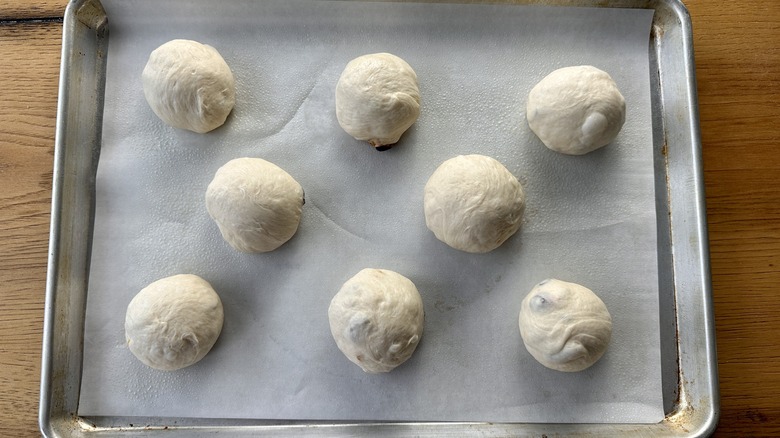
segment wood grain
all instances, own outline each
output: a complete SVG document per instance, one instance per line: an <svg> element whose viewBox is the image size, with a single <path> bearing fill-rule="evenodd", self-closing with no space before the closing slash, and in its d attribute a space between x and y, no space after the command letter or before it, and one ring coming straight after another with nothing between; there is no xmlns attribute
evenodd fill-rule
<svg viewBox="0 0 780 438"><path fill-rule="evenodd" d="M63 0L9 0L0 3L0 21L25 20L53 18L62 17L68 2Z"/></svg>
<svg viewBox="0 0 780 438"><path fill-rule="evenodd" d="M686 2L692 17L697 75L710 241L721 393L721 418L716 436L780 436L780 336L780 304L776 291L780 282L780 152L777 148L780 141L780 2L773 0L742 2L690 1Z"/></svg>
<svg viewBox="0 0 780 438"><path fill-rule="evenodd" d="M0 145L0 383L2 390L0 397L0 411L5 413L0 421L0 435L9 437L38 436L37 416L40 372L41 343L51 195L54 134L62 25L57 22L23 23L0 26Z"/></svg>
<svg viewBox="0 0 780 438"><path fill-rule="evenodd" d="M780 299L776 290L780 284L780 69L780 2L773 0L726 2L711 0L687 0L693 23L710 240L721 392L721 420L715 436L780 436ZM67 2L50 0L9 0L0 4L0 219L0 383L3 389L0 393L0 436L38 436L37 415L41 341L51 187L52 158L62 24L57 21L28 21L61 16Z"/></svg>

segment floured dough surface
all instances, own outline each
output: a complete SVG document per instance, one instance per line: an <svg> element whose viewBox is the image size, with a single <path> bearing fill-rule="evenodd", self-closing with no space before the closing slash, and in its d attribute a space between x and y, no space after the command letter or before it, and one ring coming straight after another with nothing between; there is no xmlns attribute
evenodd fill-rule
<svg viewBox="0 0 780 438"><path fill-rule="evenodd" d="M624 124L626 110L625 101L616 84L609 74L595 67L586 65L562 68L554 71L540 81L531 91L528 97L526 112L528 122L531 129L548 148L561 153L573 155L582 155L604 146L613 141Z"/></svg>
<svg viewBox="0 0 780 438"><path fill-rule="evenodd" d="M416 73L409 64L397 56L387 53L376 53L361 56L349 62L342 73L337 84L335 93L336 113L339 124L347 133L359 140L365 140L375 147L380 147L398 142L401 136L417 119L420 113L420 97Z"/></svg>
<svg viewBox="0 0 780 438"><path fill-rule="evenodd" d="M303 188L292 176L278 166L265 160L257 158L238 158L228 162L217 171L206 192L205 201L208 213L216 223L224 239L236 250L249 253L272 251L288 241L297 231L300 221L304 199Z"/></svg>
<svg viewBox="0 0 780 438"><path fill-rule="evenodd" d="M612 327L611 317L603 301L589 289L578 284L552 279L548 279L535 286L522 302L519 318L519 327L524 344L531 355L544 366L558 371L573 372L584 370L600 359L606 350L611 339Z"/></svg>
<svg viewBox="0 0 780 438"><path fill-rule="evenodd" d="M161 370L177 370L197 363L210 351L220 334L224 319L221 300L210 284L198 276L189 274L181 274L157 280L140 291L130 302L127 309L125 321L126 342L131 352L146 365Z"/></svg>
<svg viewBox="0 0 780 438"><path fill-rule="evenodd" d="M348 359L359 366L367 373L389 372L410 358L417 346L423 333L424 313L422 299L414 284L407 278L393 271L367 268L361 271L345 283L331 301L328 311L331 332L338 347Z"/></svg>
<svg viewBox="0 0 780 438"><path fill-rule="evenodd" d="M498 160L482 155L462 155L450 159L441 164L427 181L424 191L424 209L426 224L439 240L458 250L474 253L485 253L497 248L520 228L525 205L525 196L522 187L516 177L507 170Z"/></svg>
<svg viewBox="0 0 780 438"><path fill-rule="evenodd" d="M213 47L189 40L176 39L165 43L152 52L142 74L142 81L145 98L155 114L167 124L177 128L203 133L210 131L222 125L235 105L235 80L230 68L218 52Z"/></svg>

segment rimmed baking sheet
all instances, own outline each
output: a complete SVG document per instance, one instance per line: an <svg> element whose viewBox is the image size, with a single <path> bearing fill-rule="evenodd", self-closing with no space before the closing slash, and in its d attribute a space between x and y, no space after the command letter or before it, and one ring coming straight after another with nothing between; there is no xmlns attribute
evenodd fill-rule
<svg viewBox="0 0 780 438"><path fill-rule="evenodd" d="M613 74L620 86L621 79L631 94L633 88L647 87L646 100L637 107L640 112L646 109L647 117L642 121L634 121L639 126L632 127L630 120L621 136L628 145L621 144L621 137L616 144L585 158L585 164L567 161L570 157L562 157L548 151L517 121L521 121L524 93L521 89L543 77L542 72L551 70L550 66L539 65L525 69L531 77L536 76L535 80L523 77L523 80L513 81L518 73L508 70L501 73L486 75L488 78L495 78L493 81L472 83L459 90L456 85L473 76L465 73L469 69L446 67L446 62L429 62L442 60L442 50L426 52L425 49L432 49L431 35L442 40L465 34L499 33L507 39L499 41L512 42L511 34L514 28L498 26L504 20L513 18L500 8L519 8L518 6L471 6L471 5L399 5L399 4L339 2L344 8L347 4L351 8L358 6L367 10L389 8L396 10L405 8L431 7L443 8L438 10L454 12L454 26L462 28L462 32L456 35L446 33L426 32L428 39L410 38L411 42L399 45L395 52L403 51L405 47L411 53L410 47L420 50L420 54L403 56L415 66L421 78L424 72L430 77L437 79L428 84L429 94L428 104L432 112L427 121L424 116L396 149L380 155L334 129L339 127L335 124L335 117L327 117L330 109L328 106L329 93L325 91L330 88L329 79L337 78L341 67L349 59L346 53L341 54L344 59L336 58L337 61L317 64L328 57L304 56L284 66L296 66L296 74L289 74L289 69L264 76L270 78L265 85L267 88L258 87L258 84L248 84L249 93L255 93L255 98L272 91L271 84L281 84L279 88L288 91L293 95L300 94L304 96L299 106L292 111L292 116L275 132L274 124L259 124L253 119L265 117L271 121L273 115L286 114L284 102L274 101L276 111L263 112L263 107L252 107L247 98L242 114L240 97L235 113L231 117L234 119L205 141L204 137L174 130L161 124L145 106L140 89L134 89L128 80L123 87L116 87L112 95L112 71L120 71L132 77L132 70L143 68L120 62L112 67L112 53L123 48L122 34L130 28L123 28L120 19L112 20L111 43L109 45L105 122L104 124L103 146L100 167L98 174L95 243L93 247L92 271L90 280L90 294L97 283L96 276L106 275L106 269L97 266L115 256L116 253L132 254L131 257L141 264L147 263L146 271L150 277L144 280L137 279L138 284L122 286L127 289L127 302L137 290L167 269L160 260L178 259L177 267L193 267L198 265L197 258L211 260L200 264L201 269L204 267L211 272L223 272L225 285L229 282L227 278L240 278L242 275L224 274L225 265L245 272L257 270L257 266L274 266L274 263L298 263L298 267L308 262L334 257L331 248L335 248L338 255L356 254L361 257L345 264L342 272L327 271L312 276L324 291L313 299L321 307L326 305L338 285L352 274L349 268L353 270L366 266L367 262L384 263L383 267L404 271L409 277L415 279L424 296L426 287L431 291L426 304L428 312L425 340L414 360L387 376L380 377L379 383L372 381L355 367L357 373L349 373L350 364L347 361L341 364L345 367L345 373L336 376L335 386L325 389L337 388L339 391L345 388L341 385L345 381L352 385L353 392L357 388L358 392L367 388L381 394L385 390L399 386L397 382L416 377L415 383L422 383L422 389L426 383L437 383L435 386L442 386L434 380L425 379L425 375L415 375L426 363L426 347L429 353L438 352L440 357L449 359L454 356L456 360L463 358L456 356L452 350L453 346L460 352L472 348L466 336L453 336L452 339L458 341L439 344L448 348L436 348L437 341L440 343L449 330L459 327L467 332L487 326L491 332L502 333L516 329L516 309L512 309L511 301L519 308L519 299L534 283L542 278L536 278L541 271L564 272L564 275L547 274L550 276L564 277L566 273L575 277L600 279L599 286L605 285L608 269L593 269L593 264L588 268L572 269L571 266L589 255L596 259L623 260L630 259L638 247L640 251L647 248L647 242L636 238L627 252L614 254L616 248L624 247L601 245L606 252L580 252L575 255L565 249L574 241L585 249L597 249L578 236L588 229L591 235L598 233L598 239L605 242L612 240L630 240L640 233L634 228L621 228L632 221L624 218L633 218L645 211L649 201L652 221L652 237L655 237L655 209L653 207L658 197L652 195L656 180L660 175L654 174L654 159L657 161L657 155L653 155L654 143L658 143L649 138L656 134L649 127L643 133L641 124L649 125L655 122L650 116L653 72L647 72L647 36L639 43L640 51L644 50L646 83L639 86L627 79L632 75L625 72L630 69L626 62L615 68L618 72ZM496 156L523 180L529 195L544 193L546 189L558 197L557 200L569 201L564 203L545 204L538 200L536 208L529 198L529 213L522 232L502 250L504 256L530 253L543 254L545 249L553 251L558 256L545 260L544 257L534 259L533 269L513 269L512 262L501 258L501 252L475 259L474 256L456 253L436 241L430 235L427 242L419 236L397 231L407 226L425 233L424 226L419 228L420 210L405 204L414 204L414 202L406 202L407 199L421 198L421 193L416 195L407 186L421 185L438 162L457 153L479 152ZM307 206L312 214L308 220L309 225L314 230L326 231L317 238L316 233L304 231L307 224L306 213L299 233L283 250L291 257L290 262L270 261L266 256L250 256L247 260L228 252L223 252L208 249L204 251L187 251L192 248L193 239L202 241L206 248L219 248L222 243L214 229L211 229L205 212L197 209L200 207L196 194L186 195L186 190L171 184L171 175L176 174L172 167L187 169L187 186L197 186L196 179L205 187L213 170L229 158L244 155L276 158L277 164L287 159L290 164L282 167L295 167L296 150L306 150L306 161L301 165L300 177L294 173L307 190ZM116 409L116 404L102 412L94 410L95 405L102 409L112 403L92 402L92 407L86 402L90 384L87 377L84 378L84 386L88 389L81 392L79 414L84 415L85 411L88 418L149 417L149 416L194 417L197 424L203 424L197 417L222 417L223 418L245 417L255 419L282 419L283 421L296 419L330 419L330 420L350 421L351 420L554 422L573 422L574 424L584 421L577 414L568 413L569 417L533 417L531 412L518 409L518 403L507 409L504 396L492 398L485 395L480 399L479 390L501 388L500 383L493 386L483 384L490 380L490 374L497 370L485 370L483 357L469 357L466 359L473 360L469 376L480 376L473 386L466 385L463 394L474 395L474 400L479 401L484 407L482 411L470 409L467 404L453 418L449 416L452 397L440 405L447 407L447 414L437 417L429 411L421 411L412 405L404 406L410 392L402 390L385 400L370 397L357 399L352 405L348 404L338 408L347 415L314 413L304 416L283 409L271 414L251 412L237 415L234 409L229 414L216 413L216 415L193 414L190 406L185 407L189 414L174 411L162 412L157 407L149 411L136 411L131 413L122 409ZM169 407L176 402L175 397L190 399L207 411L220 403L214 403L214 393L219 397L219 392L210 391L211 397L195 397L191 391L204 382L203 377L213 377L220 365L210 369L207 360L197 366L208 371L200 371L201 374L182 373L179 377L166 376L163 378L155 377L152 373L150 382L144 385L138 385L138 379L116 379L116 367L95 367L104 372L110 370L114 377L107 377L102 382L111 385L118 380L121 387L111 387L111 389L130 393L130 403ZM638 180L646 181L640 185L641 193L651 193L643 207L642 204L614 213L624 220L611 221L605 227L600 216L593 217L593 211L600 212L624 206L621 203L615 204L610 195L620 192L625 184L618 184L621 189L615 189L609 185L608 171L634 172L636 169L628 164L638 158L627 154L640 142L627 141L631 135L646 136L646 154L640 158L649 164L649 178L639 172ZM129 181L129 184L137 184L128 191L137 195L121 199L119 204L125 204L133 209L151 211L153 215L163 216L168 220L156 221L142 220L133 225L133 218L124 214L114 215L113 219L104 219L105 199L117 199L112 191L110 182L101 184L101 181L106 181L105 174L100 173L115 170L103 163L115 163L122 170L119 172L136 176ZM335 52L327 50L327 45L321 39L312 38L318 34L315 31L323 13L327 15L327 11L319 11L318 19L306 23L271 20L269 26L284 30L280 31L285 36L298 35L291 40L303 49L312 48L321 55L334 55ZM553 407L564 407L564 409L579 411L582 408L580 414L588 415L588 409L598 410L598 414L590 417L595 419L585 420L589 422L609 422L628 423L637 421L635 405L614 403L616 416L603 415L605 406L609 412L609 404L587 403L560 404L553 393L550 400ZM254 304L267 304L255 307L262 310L261 315L273 315L269 317L272 322L277 314L277 330L284 336L289 336L284 329L289 321L280 321L278 315L291 315L289 311L268 311L269 302L272 308L283 309L285 304L282 301L285 298L269 298L258 294L242 296L238 293L226 300L233 300L234 315L240 315L240 312L247 312L247 304L254 300ZM251 82L258 76L257 71L268 73L274 64L261 64L259 54L263 54L261 49L251 49L257 58L241 56L241 48L223 49L218 47L230 64L232 59L237 60L234 72L239 77L239 85L243 81ZM458 66L469 66L471 63L478 66L487 65L489 68L503 65L494 61L508 54L505 47L499 47L494 44L470 46L466 43L458 47L465 47L466 53L454 54L453 56L463 61ZM498 361L488 362L488 368L495 362L507 364L511 358L512 365L520 364L524 371L535 364L532 359L525 363L521 354L527 355L519 342L519 335L514 333L517 339L499 339L498 342L513 344L517 351L500 359L501 353L496 352L503 351L499 343L499 348L484 347L484 340L496 340L490 337L479 339L472 336L473 351L481 355L485 352L492 354L493 358L499 357ZM134 367L134 358L121 355L128 354L122 345L121 318L109 317L113 322L107 322L103 329L97 330L106 334L108 344L97 345L98 355L120 357L126 366ZM307 165L320 168L331 168L330 165L333 163L352 167L334 170L329 179L343 180L339 182L360 183L353 186L361 190L344 191L334 199L333 191L311 182L323 173L306 168ZM126 163L113 159L111 154L121 149L114 149L112 153L111 139L126 139L136 135L142 136L124 144L122 140L115 142L112 146L125 145L121 152L145 158L157 159L158 165L150 165L146 177L138 177L144 173L141 170L125 167ZM257 333L247 329L246 321L231 327L226 325L226 332L212 355L227 354L231 340L243 348L257 342L258 338L247 337L242 339L241 333ZM468 118L449 120L432 110L436 107L452 109L453 106L462 105L465 111L477 109L476 113L487 111L497 101L505 104L495 106L501 109L498 114L492 115L493 124L479 123L479 118L470 113ZM331 344L327 330L320 330L313 340L306 336L307 331L296 332L287 338L293 342L311 342L322 346L323 349L318 351L314 357L345 361ZM382 208L388 207L380 201L400 199L404 201L392 207L395 210L399 207L405 214L399 214L400 222L384 221L379 229L379 236L361 235L360 231L374 230L371 214L382 214ZM86 317L85 356L84 357L85 376L89 375L90 366L97 363L94 359L94 350L90 353L92 347L94 322L90 319L90 312L95 313L95 295L91 295L87 301L87 318ZM657 366L652 384L657 388L650 397L656 397L654 403L659 408L651 422L658 423L665 415L661 406L660 352L657 343L649 354L654 354ZM547 375L550 376L545 383L544 373L553 373L539 366L540 375L534 375L531 380L544 382L542 385L531 385L532 388L562 388L558 397L567 397L567 387L571 391L572 385L560 385L560 376L554 374ZM628 268L626 276L639 283L636 289L647 289L647 280L630 274L646 270L648 266L654 266L659 252L651 251L640 268ZM374 203L369 205L380 205L374 213L375 208L361 208L359 202L348 202L349 205L357 206L357 213L355 211L338 217L340 211L336 202L347 196L347 202L365 199L367 196L379 196L370 200ZM332 370L331 365L318 364L313 370L305 371L306 375L298 380L296 387L305 393L317 384L308 387L300 383L309 383L317 380L322 371ZM626 56L622 48L611 48L593 36L575 40L589 47L606 47L607 57ZM260 23L242 30L241 26L236 26L233 32L224 32L228 38L241 34L244 38L253 35L260 44L259 36L265 28ZM378 30L368 34L365 41L359 43L366 48L365 52L384 50L378 47L381 44L386 46L386 41L375 42L382 34ZM114 243L122 242L121 238L131 234L131 238L120 245L106 245L101 247L101 242L108 234L101 234L102 220L108 220L113 225L102 229L112 230L111 239L119 239ZM144 227L138 224L162 223L167 230L159 235L151 234L139 239L132 239L145 233L136 232ZM434 150L431 156L417 155L422 149L418 144L438 143L436 141L425 141L433 139L445 145L451 153L443 153L441 149ZM516 149L491 148L490 145L471 146L485 138L496 140L496 144L512 144L513 146L527 147L531 145L538 148ZM245 289L254 290L256 284L262 283L265 287L269 276L266 276L260 280L235 280L238 283L223 289L235 290L240 288L242 281ZM583 21L583 15L588 10L579 8L571 15L562 20L566 23L576 22L587 30L588 20ZM478 24L469 23L473 13L488 13L493 28L480 27ZM546 14L567 17L567 9L530 7L537 14ZM150 199L137 196L148 191L147 185L157 182L157 192L161 194L160 199ZM168 257L155 250L155 257L142 257L150 252L143 245L162 243L163 252L169 251ZM584 174L597 175L598 182L595 187L584 187L576 182L582 180ZM658 308L658 274L656 272L651 279L656 279L651 289L655 289L654 295L650 294L641 295L651 297L650 305ZM278 3L277 14L295 14L298 10L291 3ZM175 27L176 20L171 18L174 12L155 9L153 16L166 17L163 21ZM553 174L552 184L543 184L544 179L531 177L535 169L542 168L548 175ZM379 20L388 23L405 17L416 17L412 22L420 23L422 14L410 14L393 17L391 13L382 16L390 20ZM328 249L320 253L305 253L304 242L317 242L319 247ZM551 210L562 216L569 215L568 219L558 223L545 220L545 214ZM342 243L351 239L362 241L363 249L354 250L342 247ZM618 9L593 10L603 19L605 15L630 12ZM164 39L155 43L147 42L150 47L132 47L130 50L147 51L169 38L165 35L156 37ZM188 167L202 162L209 162L208 166L216 166L210 171L201 171ZM273 348L280 348L279 352L290 346L266 336L272 341L264 344ZM276 280L275 283L289 286L297 281L293 275L285 276L284 281ZM484 100L471 98L459 102L458 92L488 98ZM596 193L596 202L584 202L582 190L589 191L588 194ZM440 125L448 129L430 130L423 129L423 122ZM229 8L223 8L228 15L233 14L234 18L249 15ZM374 188L368 183L378 176L387 183ZM618 304L617 315L635 315L623 308L627 303ZM407 259L422 255L427 259L437 260L432 264ZM446 398L450 394L425 389L427 393L439 398ZM299 149L295 149L284 145L289 143L298 143L289 139L309 140L299 142L307 146L297 146ZM526 287L515 287L510 290L503 291L502 287L509 283L524 284ZM571 380L582 383L582 380L591 379L596 382L599 376L587 376L587 379L582 379L583 376L573 377ZM383 408L390 413L389 417L376 418L376 413ZM618 354L629 351L626 346L611 349L612 354ZM581 59L593 56L593 51L579 51ZM263 129L270 130L272 134L266 141L261 138ZM142 377L148 379L144 373L151 370L139 369L131 371L128 375L140 372ZM511 84L511 93L501 93L503 84ZM304 397L306 406L303 409L311 409L312 397ZM480 56L494 60L492 67L489 61L479 65ZM620 302L621 292L613 292L612 301ZM457 13L458 8L469 8L469 16ZM211 36L221 32L212 27L205 26ZM585 225L578 229L570 225L577 222L571 219L577 219ZM138 126L136 116L145 114L146 119ZM138 30L150 37L154 32L149 32L150 29L143 29L143 25ZM232 129L239 136L230 138L230 134L219 134ZM436 317L441 321L449 318L449 325L437 325ZM281 392L271 392L269 400L279 400L277 397ZM194 18L188 14L181 24L193 22ZM245 313L243 318L254 319L260 315ZM190 28L188 31L192 36L184 36L202 40ZM327 2L310 3L314 10ZM138 141L144 134L151 138L149 142ZM421 80L425 110L425 82ZM602 368L609 369L610 360L603 361ZM458 128L467 134L456 139ZM344 19L351 18L343 13L333 14ZM645 390L638 396L646 400L648 394ZM407 380L405 390L415 389ZM342 41L336 47L345 48L349 45ZM315 326L323 326L321 319L312 323ZM446 270L454 266L461 268L456 272ZM109 17L112 16L112 4L108 3ZM561 64L565 60L556 57L550 57ZM504 134L495 134L503 124ZM348 176L350 171L356 169L357 176ZM636 190L637 184L627 187L629 191ZM143 22L150 23L155 28L152 17ZM496 54L490 50L498 50L502 56L490 56ZM234 370L240 375L248 372L240 369ZM188 223L182 217L190 217L195 219ZM650 321L650 325L658 325L656 309L656 321ZM137 52L132 55L139 59L144 58ZM456 91L451 94L441 92L448 89ZM185 242L177 242L176 236L184 238ZM588 210L590 206L608 207ZM322 206L334 207L324 212ZM545 23L535 18L532 23ZM434 252L425 255L426 250L433 249ZM507 316L492 317L503 312ZM580 393L589 395L595 394L593 391ZM447 13L438 18L447 20ZM330 394L332 400L332 391L324 391L324 394ZM311 134L314 132L316 141L312 141ZM316 226L318 218L323 227ZM127 275L127 267L120 268ZM273 8L273 2L264 6ZM368 49L372 45L377 46L375 50ZM414 33L406 29L411 38ZM638 228L647 230L646 224ZM497 382L506 382L506 379L498 379ZM117 228L116 218L121 218ZM577 282L577 278L565 278ZM114 109L121 108L119 111L112 111L112 104ZM305 362L299 357L292 359ZM365 406L367 408L361 412L360 407ZM349 257L340 257L349 262ZM541 409L542 412L549 412L549 409ZM516 99L512 103L509 95ZM295 256L304 257L296 261ZM344 239L344 233L351 234ZM297 290L304 290L305 287L298 287ZM295 367L297 373L302 367ZM109 277L118 278L114 273ZM443 284L442 278L449 279ZM209 278L212 283L220 283ZM609 290L609 285L601 288ZM193 187L192 193L199 190ZM388 266L387 263L394 263L394 266ZM652 331L650 336L644 336L653 339ZM382 384L391 383L383 388ZM279 23L285 23L285 26L279 26ZM432 65L440 67L438 71ZM491 272L497 268L500 272ZM333 283L330 288L324 286ZM561 209L561 204L568 207ZM481 292L478 295L473 293L475 291ZM591 372L598 372L596 367ZM246 374L241 381L246 381ZM294 272L311 272L310 270ZM577 63L588 63L580 60ZM288 52L295 55L294 50ZM634 197L642 198L641 194ZM159 272L152 273L156 268ZM338 378L346 379L339 382ZM462 383L463 379L455 380ZM597 189L607 189L600 192ZM190 214L180 214L182 211ZM458 335L463 333L448 333ZM336 351L326 351L326 348ZM431 354L431 359L437 355ZM462 129L461 125L469 129ZM529 166L529 162L536 166ZM227 298L223 295L223 302ZM117 307L124 307L125 303ZM613 317L617 316L613 310ZM327 336L320 336L324 332ZM236 152L245 152L237 155ZM566 64L572 64L566 60ZM583 215L583 212L591 213ZM122 301L114 298L114 301ZM270 330L267 325L264 328ZM89 409L93 409L90 415Z"/></svg>

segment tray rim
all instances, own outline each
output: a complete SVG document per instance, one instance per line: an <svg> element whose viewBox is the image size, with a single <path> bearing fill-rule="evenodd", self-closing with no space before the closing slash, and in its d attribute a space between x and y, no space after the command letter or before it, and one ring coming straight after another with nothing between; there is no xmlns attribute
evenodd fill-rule
<svg viewBox="0 0 780 438"><path fill-rule="evenodd" d="M92 235L74 235L72 223L91 225L94 214L94 178L100 145L106 48L109 28L100 0L70 0L65 12L58 103L49 252L44 320L39 426L44 436L122 436L144 432L152 436L161 431L179 436L196 436L224 433L243 436L340 436L344 435L413 436L517 436L555 434L578 436L621 436L632 433L654 436L706 436L716 429L719 415L719 398L702 163L691 19L681 0L515 0L481 1L455 0L459 3L487 3L636 8L655 9L651 37L651 59L680 74L652 73L663 99L654 103L654 112L660 111L653 137L660 129L666 178L672 265L677 364L677 399L663 421L656 424L554 424L465 422L459 423L294 422L209 419L177 419L122 417L84 418L77 415L83 343L83 316L86 303L86 277L89 261L71 263L68 251L75 246L88 255ZM67 201L88 208L89 215L62 214ZM96 53L77 50L78 38L88 38ZM85 112L95 124L87 128L73 119ZM682 54L666 48L674 37L682 41ZM77 93L86 94L93 107L82 105ZM682 177L673 172L683 162ZM76 342L81 347L76 352L71 346ZM676 143L681 147L666 147Z"/></svg>

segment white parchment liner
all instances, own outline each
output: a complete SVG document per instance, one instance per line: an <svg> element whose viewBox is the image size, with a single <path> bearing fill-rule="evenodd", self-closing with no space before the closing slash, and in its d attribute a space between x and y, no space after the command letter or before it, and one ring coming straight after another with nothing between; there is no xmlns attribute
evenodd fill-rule
<svg viewBox="0 0 780 438"><path fill-rule="evenodd" d="M87 312L80 414L275 419L560 422L656 422L662 419L654 185L647 41L653 11L522 6L288 1L187 2L130 1L106 1L110 30L103 140L97 183L97 206ZM524 183L528 201L523 229L500 248L484 256L459 252L438 241L425 227L422 205L423 186L434 169L448 157L476 152L497 158ZM426 311L425 333L417 352L408 362L387 375L367 375L341 355L329 333L326 307L342 283L365 266L392 269L412 279L422 294ZM125 346L123 324L127 303L147 283L177 273L194 273L208 280L220 294L225 308L225 329L211 353L195 366L171 373L149 369L136 360ZM306 202L299 232L278 251L259 255L237 254L222 239L203 206L204 191L218 166L241 156L263 157L287 170L305 188ZM545 148L529 129L525 120L526 96L533 85L555 68L589 63L611 73L626 98L629 115L615 143L582 157L563 156ZM225 126L203 136L169 127L156 118L144 100L139 77L151 50L173 38L194 39L218 48L237 78L237 103ZM614 319L613 343L599 363L581 373L560 373L542 367L524 350L516 323L521 299L539 280L557 278L587 285L605 301ZM349 137L338 127L334 110L334 86L345 64L356 56L383 50L401 56L418 72L423 114L394 149L382 153Z"/></svg>

